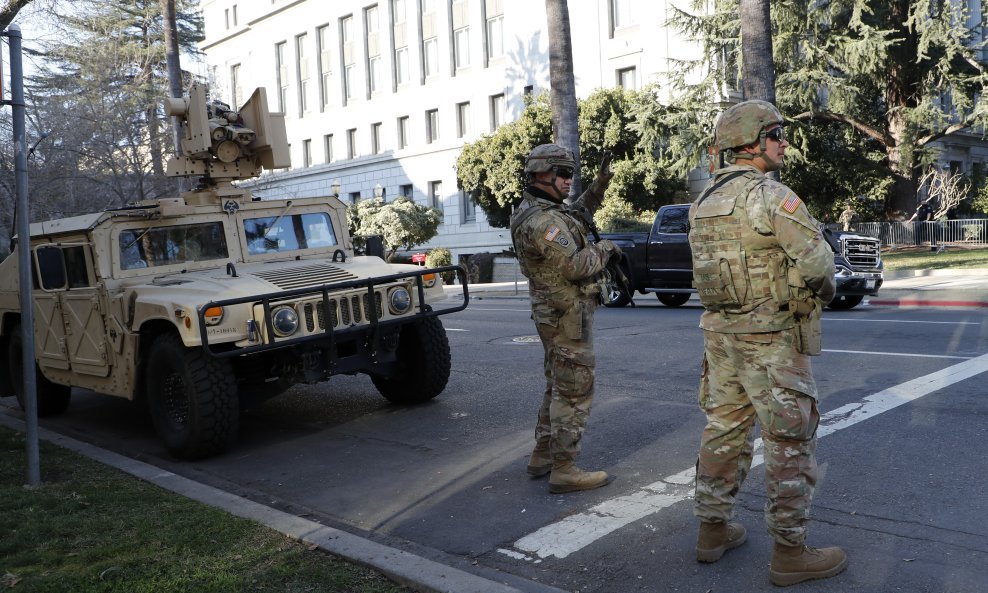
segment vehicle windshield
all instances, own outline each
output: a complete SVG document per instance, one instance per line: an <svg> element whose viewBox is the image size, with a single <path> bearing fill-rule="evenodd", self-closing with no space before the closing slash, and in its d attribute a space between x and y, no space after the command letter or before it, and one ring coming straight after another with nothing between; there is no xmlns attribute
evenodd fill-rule
<svg viewBox="0 0 988 593"><path fill-rule="evenodd" d="M227 258L228 252L222 222L205 223L160 227L130 229L121 231L119 235L119 244L121 268L125 270Z"/></svg>
<svg viewBox="0 0 988 593"><path fill-rule="evenodd" d="M251 255L299 250L308 248L329 247L337 244L334 230L328 212L311 213L244 219L244 228L248 252Z"/></svg>

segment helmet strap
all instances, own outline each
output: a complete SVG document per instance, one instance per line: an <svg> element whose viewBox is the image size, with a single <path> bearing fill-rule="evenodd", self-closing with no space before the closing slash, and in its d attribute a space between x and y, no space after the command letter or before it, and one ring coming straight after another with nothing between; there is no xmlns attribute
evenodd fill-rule
<svg viewBox="0 0 988 593"><path fill-rule="evenodd" d="M555 198L558 203L562 203L567 196L563 195L555 184L557 177L556 172L552 169L552 178L548 182L536 179L533 181L533 185L540 186L545 186L544 192L552 198Z"/></svg>

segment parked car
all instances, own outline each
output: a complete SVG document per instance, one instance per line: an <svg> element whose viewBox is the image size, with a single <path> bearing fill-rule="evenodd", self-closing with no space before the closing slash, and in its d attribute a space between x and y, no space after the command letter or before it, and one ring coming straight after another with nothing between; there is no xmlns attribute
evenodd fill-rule
<svg viewBox="0 0 988 593"><path fill-rule="evenodd" d="M677 204L660 207L649 232L602 233L600 238L612 240L624 251L621 266L633 291L641 293L654 293L660 302L667 306L676 307L685 304L695 291L693 287L692 258L687 236L689 229L688 215L690 204ZM849 309L858 305L866 295L875 296L883 283L883 266L880 254L880 243L878 239L855 233L824 230L825 237L835 253L835 277L837 284L837 295L829 306L833 309ZM615 290L614 297L605 305L611 307L624 307L630 302L631 296Z"/></svg>

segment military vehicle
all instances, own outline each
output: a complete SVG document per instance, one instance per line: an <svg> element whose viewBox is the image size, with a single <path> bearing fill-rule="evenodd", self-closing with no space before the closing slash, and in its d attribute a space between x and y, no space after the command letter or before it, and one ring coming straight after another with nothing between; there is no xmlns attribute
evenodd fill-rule
<svg viewBox="0 0 988 593"><path fill-rule="evenodd" d="M462 310L469 302L465 273L458 265L436 268L386 263L381 257L355 254L343 203L335 197L260 200L234 182L255 179L263 171L289 166L284 114L269 113L265 89L257 89L239 111L207 98L206 87L194 84L188 97L166 100L165 112L184 121L181 155L169 159L168 176L197 178L197 187L181 195L86 215L31 224L30 242L17 237L15 252L0 264L0 396L16 395L23 408L22 338L16 249L32 249L38 414L46 417L66 410L72 386L146 403L157 432L172 456L193 460L222 452L237 439L240 410L246 405L278 394L297 383L317 383L339 374L367 373L384 398L399 404L415 404L435 397L444 390L451 370L449 343L438 315ZM460 275L463 301L439 310L432 305L446 298L439 273L453 271Z"/></svg>

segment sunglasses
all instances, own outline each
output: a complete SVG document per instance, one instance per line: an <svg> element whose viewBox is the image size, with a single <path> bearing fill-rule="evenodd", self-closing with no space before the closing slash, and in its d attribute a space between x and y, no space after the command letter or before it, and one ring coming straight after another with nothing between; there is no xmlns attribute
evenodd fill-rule
<svg viewBox="0 0 988 593"><path fill-rule="evenodd" d="M553 168L556 176L565 179L571 179L574 173L573 169L568 167L557 166Z"/></svg>
<svg viewBox="0 0 988 593"><path fill-rule="evenodd" d="M779 127L762 133L764 137L773 139L777 142L781 142L785 141L785 133L783 127Z"/></svg>

